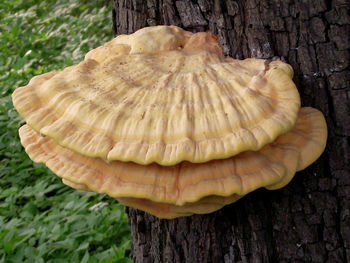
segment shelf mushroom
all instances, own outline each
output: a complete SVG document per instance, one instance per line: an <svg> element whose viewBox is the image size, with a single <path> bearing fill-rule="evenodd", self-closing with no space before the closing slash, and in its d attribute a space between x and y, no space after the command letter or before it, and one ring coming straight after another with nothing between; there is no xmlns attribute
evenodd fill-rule
<svg viewBox="0 0 350 263"><path fill-rule="evenodd" d="M318 158L324 149L327 135L326 123L321 113L313 108L300 108L300 98L292 79L293 72L290 66L280 61L270 62L258 59L236 60L223 56L215 36L210 33L191 33L174 26L156 26L142 29L130 35L121 35L103 46L89 52L81 63L67 68L60 72L51 72L33 78L27 86L16 89L13 95L14 106L28 123L20 129L21 141L31 159L37 162L43 162L69 185L74 188L106 193L128 205L142 209L162 218L171 218L198 213L209 213L237 200L246 194L260 187L275 189L282 187L290 181L297 170L303 169Z"/></svg>

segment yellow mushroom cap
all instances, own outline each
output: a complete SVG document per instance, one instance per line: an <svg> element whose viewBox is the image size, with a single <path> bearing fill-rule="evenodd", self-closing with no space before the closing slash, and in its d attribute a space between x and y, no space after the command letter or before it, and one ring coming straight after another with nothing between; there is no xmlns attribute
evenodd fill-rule
<svg viewBox="0 0 350 263"><path fill-rule="evenodd" d="M214 195L205 197L201 199L196 202L191 203L187 203L181 206L163 203L155 202L147 199L127 197L121 197L117 198L118 201L126 206L133 207L144 211L156 216L160 218L168 219L172 219L178 217L189 216L193 214L204 214L213 212L220 209L224 206L232 203L238 200L243 197L235 194L227 197L223 196L216 196ZM78 190L91 191L86 185L82 184L78 184L62 178L63 183L69 186Z"/></svg>
<svg viewBox="0 0 350 263"><path fill-rule="evenodd" d="M220 209L227 204L233 203L243 196L233 195L228 197L218 196L208 196L203 198L196 202L192 203L187 203L181 206L164 203L155 202L147 199L127 197L121 197L117 198L118 201L126 206L133 207L144 211L156 216L160 218L168 219L172 219L178 217L189 216L193 214L201 214L210 213ZM83 184L78 184L62 178L62 182L68 186L78 190L93 191Z"/></svg>
<svg viewBox="0 0 350 263"><path fill-rule="evenodd" d="M216 211L220 209L226 205L233 203L243 197L235 194L231 196L216 196L214 195L205 197L193 203L187 203L182 206L175 205L155 202L147 199L129 198L130 197L122 198L118 198L119 202L127 206L133 207L144 211L163 219L171 219L179 217L188 216L195 214L205 214L210 213Z"/></svg>
<svg viewBox="0 0 350 263"><path fill-rule="evenodd" d="M290 66L280 61L269 62L257 59L236 60L224 57L215 37L210 33L203 32L194 34L173 26L156 26L142 29L133 34L119 36L103 46L89 52L81 63L67 68L60 72L54 72L35 77L26 86L16 89L13 95L14 106L26 121L35 131L52 138L60 145L83 155L108 160L129 161L145 165L154 162L164 166L170 166L184 161L198 163L227 158L248 150L258 150L292 128L295 123L300 105L299 94L292 80L293 71Z"/></svg>
<svg viewBox="0 0 350 263"><path fill-rule="evenodd" d="M32 161L44 163L55 173L64 179L64 183L78 189L83 189L101 193L105 193L128 204L134 203L136 207L146 207L148 211L161 217L172 217L171 213L180 214L184 211L189 214L201 211L201 213L213 211L214 203L218 210L230 200L235 200L256 189L262 187L270 189L276 189L284 186L291 180L297 170L303 169L318 158L323 151L326 143L327 133L327 127L322 113L312 108L302 108L299 113L299 117L294 128L286 134L281 135L272 143L265 146L258 151L247 151L227 159L218 160L197 164L185 162L172 166L161 166L154 163L150 165L141 165L130 162L112 161L108 163L100 158L94 158L83 156L71 150L62 147L49 137L42 137L27 125L22 126L19 131L21 142ZM158 208L152 208L153 202L156 207L161 206L163 211L167 207L167 212L163 214L154 212ZM213 199L204 199L210 196L220 196ZM217 200L224 200L219 206ZM200 207L194 208L197 201Z"/></svg>

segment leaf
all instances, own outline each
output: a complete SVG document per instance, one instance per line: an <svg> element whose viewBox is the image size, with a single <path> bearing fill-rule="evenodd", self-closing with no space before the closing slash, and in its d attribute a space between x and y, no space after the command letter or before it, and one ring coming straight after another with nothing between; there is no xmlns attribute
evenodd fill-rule
<svg viewBox="0 0 350 263"><path fill-rule="evenodd" d="M83 258L82 257L81 263L87 263L89 259L90 256L89 255L88 251L86 251Z"/></svg>

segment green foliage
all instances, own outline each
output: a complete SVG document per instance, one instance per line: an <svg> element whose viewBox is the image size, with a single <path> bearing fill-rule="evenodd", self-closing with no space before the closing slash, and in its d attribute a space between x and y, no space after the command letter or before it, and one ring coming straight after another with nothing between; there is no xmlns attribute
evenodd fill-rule
<svg viewBox="0 0 350 263"><path fill-rule="evenodd" d="M1 0L0 5L0 262L130 262L128 255L130 251L130 233L123 207L113 199L103 195L73 190L62 184L61 180L43 165L33 163L26 155L19 141L17 130L24 123L12 106L11 95L15 88L26 84L33 76L54 70L60 70L82 60L85 53L111 39L112 35L111 6L106 6L106 0Z"/></svg>

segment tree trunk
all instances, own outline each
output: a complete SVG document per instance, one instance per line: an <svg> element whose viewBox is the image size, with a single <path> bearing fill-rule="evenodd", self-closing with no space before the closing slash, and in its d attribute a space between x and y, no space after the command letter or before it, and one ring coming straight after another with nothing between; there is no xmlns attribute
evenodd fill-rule
<svg viewBox="0 0 350 263"><path fill-rule="evenodd" d="M350 37L349 0L242 0L238 1L228 0L115 0L113 13L114 33L119 34L131 33L142 27L161 24L176 25L193 32L210 30L219 36L219 41L225 54L240 59L251 57L270 58L277 57L292 65L295 72L294 80L300 92L303 106L311 106L321 110L324 114L328 123L329 137L326 151L318 161L303 171L296 174L292 182L283 189L272 191L261 189L249 194L237 202L211 214L199 215L171 220L162 220L136 209L128 208L129 221L132 229L132 257L135 262L305 262L350 262L350 81L349 59Z"/></svg>

